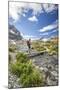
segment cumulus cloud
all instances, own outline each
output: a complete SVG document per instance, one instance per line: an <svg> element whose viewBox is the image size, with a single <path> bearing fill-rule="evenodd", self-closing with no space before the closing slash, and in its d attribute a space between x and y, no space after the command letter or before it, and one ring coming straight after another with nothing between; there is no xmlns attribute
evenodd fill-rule
<svg viewBox="0 0 60 90"><path fill-rule="evenodd" d="M31 16L33 17L29 17L28 20L34 22L34 21L38 21L37 17L35 16Z"/></svg>
<svg viewBox="0 0 60 90"><path fill-rule="evenodd" d="M42 4L42 7L45 11L46 12L48 13L52 11L57 9L57 6L54 4Z"/></svg>
<svg viewBox="0 0 60 90"><path fill-rule="evenodd" d="M48 38L44 38L42 39L44 42L48 41Z"/></svg>
<svg viewBox="0 0 60 90"><path fill-rule="evenodd" d="M21 14L24 16L22 17L26 17L26 14L25 13Z"/></svg>
<svg viewBox="0 0 60 90"><path fill-rule="evenodd" d="M48 35L48 32L42 32L44 33L40 33L40 36Z"/></svg>
<svg viewBox="0 0 60 90"><path fill-rule="evenodd" d="M21 36L24 36L24 33L20 32Z"/></svg>
<svg viewBox="0 0 60 90"><path fill-rule="evenodd" d="M9 16L13 18L15 22L16 21L22 16L26 17L24 16L27 16L23 13L25 12L26 14L30 8L31 9L33 10L32 15L35 16L36 15L40 13L43 13L44 11L48 13L51 12L51 11L56 9L58 7L54 4L43 4L37 3L39 4L35 3L31 3L17 2L9 2ZM35 17L32 18L35 18L37 20Z"/></svg>
<svg viewBox="0 0 60 90"><path fill-rule="evenodd" d="M23 37L28 38L32 38L36 36L28 35L24 35Z"/></svg>
<svg viewBox="0 0 60 90"><path fill-rule="evenodd" d="M23 38L27 40L29 39L34 40L38 40L40 38L32 35L23 35Z"/></svg>
<svg viewBox="0 0 60 90"><path fill-rule="evenodd" d="M33 11L33 13L31 14L36 15L40 13L43 13L42 6L41 5L43 4L37 3L39 4L35 3L30 3L29 5L29 9L30 7Z"/></svg>
<svg viewBox="0 0 60 90"><path fill-rule="evenodd" d="M50 25L46 26L39 30L39 32L44 32L54 29L58 27L58 22L57 24L58 21L57 20Z"/></svg>
<svg viewBox="0 0 60 90"><path fill-rule="evenodd" d="M21 15L25 16L25 14L23 14L23 7L27 6L25 5L27 4L16 2L9 2L9 16L12 17L16 22L21 16Z"/></svg>

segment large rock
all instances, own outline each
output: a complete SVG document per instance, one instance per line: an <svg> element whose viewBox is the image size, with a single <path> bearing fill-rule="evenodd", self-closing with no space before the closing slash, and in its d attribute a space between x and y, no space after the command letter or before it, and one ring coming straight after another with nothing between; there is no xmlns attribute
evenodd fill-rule
<svg viewBox="0 0 60 90"><path fill-rule="evenodd" d="M21 40L22 38L21 34L20 33L16 28L15 26L9 24L9 28L8 26L9 30L9 40Z"/></svg>

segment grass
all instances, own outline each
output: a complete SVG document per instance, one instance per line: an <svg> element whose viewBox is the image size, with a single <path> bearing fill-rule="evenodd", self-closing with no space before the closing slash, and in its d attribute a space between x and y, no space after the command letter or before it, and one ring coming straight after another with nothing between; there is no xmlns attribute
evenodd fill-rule
<svg viewBox="0 0 60 90"><path fill-rule="evenodd" d="M43 78L39 71L36 69L35 69L31 72L33 73L25 74L24 72L20 79L21 84L22 82L23 87L31 87L42 86L43 84Z"/></svg>
<svg viewBox="0 0 60 90"><path fill-rule="evenodd" d="M49 50L48 53L49 55L56 55L58 51L58 43L53 41L41 42L40 41L37 41L32 43L33 46L35 50L36 49L36 50L41 52L41 51L45 51L46 50L46 48ZM47 47L45 48L45 47Z"/></svg>
<svg viewBox="0 0 60 90"><path fill-rule="evenodd" d="M24 53L18 52L16 56L17 61L21 63L26 63L28 60L28 58L26 54Z"/></svg>
<svg viewBox="0 0 60 90"><path fill-rule="evenodd" d="M22 84L22 87L27 87L38 86L42 86L44 84L43 80L43 76L42 72L41 72L33 65L32 60L30 60L28 59L26 54L22 53L18 53L16 57L17 61L16 62L11 64L10 67L10 69L13 74L18 76L19 80L19 84Z"/></svg>

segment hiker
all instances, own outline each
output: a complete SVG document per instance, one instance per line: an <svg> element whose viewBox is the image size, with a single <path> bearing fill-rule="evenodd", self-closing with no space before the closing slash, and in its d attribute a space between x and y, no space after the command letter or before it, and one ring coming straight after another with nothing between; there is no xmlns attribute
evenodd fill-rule
<svg viewBox="0 0 60 90"><path fill-rule="evenodd" d="M31 46L31 39L27 40L28 51L30 54Z"/></svg>

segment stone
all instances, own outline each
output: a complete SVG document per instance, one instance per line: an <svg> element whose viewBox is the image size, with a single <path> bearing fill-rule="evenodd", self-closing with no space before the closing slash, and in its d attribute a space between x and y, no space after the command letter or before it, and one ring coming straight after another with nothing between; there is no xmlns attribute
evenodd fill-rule
<svg viewBox="0 0 60 90"><path fill-rule="evenodd" d="M48 70L45 66L43 69L44 72L47 72Z"/></svg>
<svg viewBox="0 0 60 90"><path fill-rule="evenodd" d="M56 77L58 73L56 71L52 71L51 74Z"/></svg>
<svg viewBox="0 0 60 90"><path fill-rule="evenodd" d="M39 67L41 68L39 69L43 71L45 69L43 67Z"/></svg>

